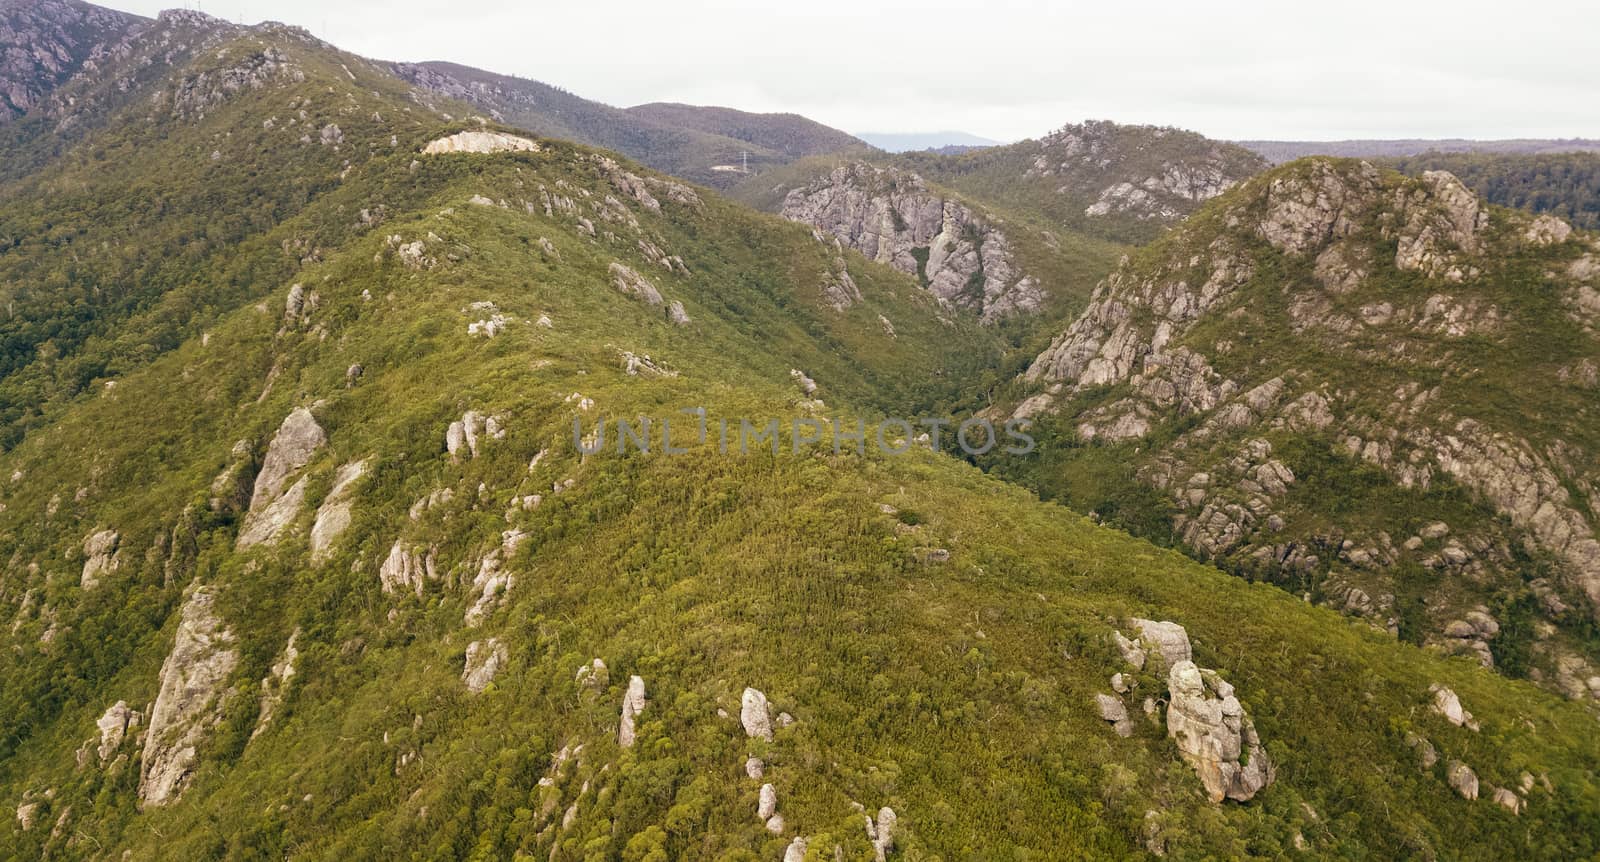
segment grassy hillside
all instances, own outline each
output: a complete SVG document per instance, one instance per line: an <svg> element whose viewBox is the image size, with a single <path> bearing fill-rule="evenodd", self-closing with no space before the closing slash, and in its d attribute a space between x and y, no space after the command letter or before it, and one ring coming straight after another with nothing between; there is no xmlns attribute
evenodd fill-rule
<svg viewBox="0 0 1600 862"><path fill-rule="evenodd" d="M914 278L848 254L796 226L590 148L461 119L460 105L416 106L406 85L298 33L270 27L223 35L125 102L106 101L102 134L65 147L38 178L5 188L17 282L63 278L32 294L5 393L22 417L0 474L0 804L0 859L439 859L642 860L1078 858L1582 858L1600 852L1600 753L1591 712L1535 687L1400 642L1273 588L1249 583L1082 518L929 446L898 455L794 440L795 422L952 415L999 360L1007 333L933 301ZM1170 679L1163 659L1132 666L1112 638L1140 616L1184 625L1221 711L1247 710L1276 778L1246 802L1214 803L1167 731ZM720 452L719 419L785 428L772 449ZM602 419L644 429L653 450L583 447ZM770 699L771 739L744 729L750 687ZM227 70L274 65L260 85L208 90ZM892 841L872 845L862 812L893 809ZM1475 720L1441 714L1434 685L1449 686ZM1117 729L1100 716L1099 694L1132 713ZM1465 767L1481 784L1474 800L1451 788ZM757 815L765 782L781 821Z"/></svg>

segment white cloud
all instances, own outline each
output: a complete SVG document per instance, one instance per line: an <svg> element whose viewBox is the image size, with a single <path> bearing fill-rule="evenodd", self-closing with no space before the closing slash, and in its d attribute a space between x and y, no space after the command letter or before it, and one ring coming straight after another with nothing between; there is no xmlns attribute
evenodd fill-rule
<svg viewBox="0 0 1600 862"><path fill-rule="evenodd" d="M1088 117L1175 124L1228 138L1450 137L1600 137L1600 114L1592 110L1600 79L1592 42L1600 27L1600 8L1584 0L1530 2L1354 0L1335 6L1235 0L1220 2L1048 2L1044 0L991 0L982 4L944 0L809 0L805 3L671 2L640 0L439 3L418 0L282 1L218 0L200 4L205 12L235 20L275 19L301 25L348 50L384 59L445 59L554 84L618 106L658 100L725 105L759 111L795 111L847 130L905 131L956 128L998 139L1017 139ZM125 2L128 11L154 15L161 2Z"/></svg>

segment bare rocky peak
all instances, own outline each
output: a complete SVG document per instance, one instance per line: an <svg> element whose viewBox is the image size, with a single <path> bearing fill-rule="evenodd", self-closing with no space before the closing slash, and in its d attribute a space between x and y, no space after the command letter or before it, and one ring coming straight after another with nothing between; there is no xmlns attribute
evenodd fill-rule
<svg viewBox="0 0 1600 862"><path fill-rule="evenodd" d="M30 0L0 4L0 126L21 117L38 107L47 95L110 45L131 35L149 24L147 19L72 0Z"/></svg>

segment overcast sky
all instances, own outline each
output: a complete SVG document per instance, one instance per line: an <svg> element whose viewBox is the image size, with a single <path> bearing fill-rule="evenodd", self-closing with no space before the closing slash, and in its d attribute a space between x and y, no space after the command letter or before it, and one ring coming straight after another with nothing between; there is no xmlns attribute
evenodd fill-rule
<svg viewBox="0 0 1600 862"><path fill-rule="evenodd" d="M1033 137L1066 123L1092 118L1183 126L1220 138L1332 139L1355 137L1600 137L1600 4L1582 0L1420 2L1416 0L1346 0L1337 3L1237 2L946 0L709 0L691 3L662 0L457 0L213 0L197 4L204 12L249 23L269 18L295 24L360 55L397 60L449 60L553 84L619 107L655 100L724 105L755 111L793 111L850 132L905 132L957 129L1004 141ZM102 0L103 4L150 16L177 0Z"/></svg>

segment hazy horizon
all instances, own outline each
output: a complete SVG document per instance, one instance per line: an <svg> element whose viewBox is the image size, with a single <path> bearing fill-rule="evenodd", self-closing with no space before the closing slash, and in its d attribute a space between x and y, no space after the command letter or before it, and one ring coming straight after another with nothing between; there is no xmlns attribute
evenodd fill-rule
<svg viewBox="0 0 1600 862"><path fill-rule="evenodd" d="M867 6L827 0L801 8L756 8L721 0L686 9L655 3L533 7L503 2L474 3L439 18L432 4L362 0L335 5L303 1L216 0L191 7L233 21L277 20L301 26L347 50L386 60L447 60L555 85L617 107L660 101L727 106L750 112L795 112L842 130L914 135L948 129L1005 142L1038 136L1065 123L1093 118L1184 127L1224 140L1269 140L1600 138L1600 119L1585 107L1600 81L1587 41L1600 26L1600 11L1572 0L1544 3L1536 16L1483 1L1421 7L1358 0L1333 15L1260 2L1220 3L1205 9L1171 2L1138 9L1030 0L998 0L979 14L963 4L895 1ZM169 2L130 0L101 5L153 16Z"/></svg>

